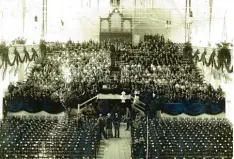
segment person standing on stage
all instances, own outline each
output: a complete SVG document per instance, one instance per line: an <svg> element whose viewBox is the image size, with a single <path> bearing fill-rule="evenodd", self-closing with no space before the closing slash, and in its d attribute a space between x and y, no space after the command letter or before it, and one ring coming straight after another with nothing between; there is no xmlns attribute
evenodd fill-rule
<svg viewBox="0 0 234 159"><path fill-rule="evenodd" d="M121 119L118 114L119 113L115 113L113 120L114 129L115 133L115 138L118 137L119 139L120 135L120 130L119 132L120 128L120 125Z"/></svg>

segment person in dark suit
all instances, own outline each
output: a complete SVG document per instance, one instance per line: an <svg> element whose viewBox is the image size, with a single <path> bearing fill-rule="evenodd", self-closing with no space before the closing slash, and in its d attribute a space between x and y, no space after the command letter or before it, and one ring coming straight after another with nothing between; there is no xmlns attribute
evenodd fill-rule
<svg viewBox="0 0 234 159"><path fill-rule="evenodd" d="M115 47L112 43L110 46L110 50L113 55L116 51Z"/></svg>
<svg viewBox="0 0 234 159"><path fill-rule="evenodd" d="M127 106L126 117L127 122L127 126L126 130L129 130L129 128L131 124L131 113L129 108Z"/></svg>
<svg viewBox="0 0 234 159"><path fill-rule="evenodd" d="M78 121L77 122L78 126L78 130L81 130L79 129L84 130L84 124L83 126L84 120L83 122L84 118L83 120L84 117L83 114L79 114L78 117Z"/></svg>
<svg viewBox="0 0 234 159"><path fill-rule="evenodd" d="M113 120L114 129L115 133L115 138L118 137L119 139L120 135L120 131L119 133L121 119L119 115L117 114L119 113L115 113Z"/></svg>
<svg viewBox="0 0 234 159"><path fill-rule="evenodd" d="M100 133L101 136L103 133L104 138L107 139L107 136L104 129L106 124L105 123L104 118L103 120L102 114L99 114L98 122Z"/></svg>
<svg viewBox="0 0 234 159"><path fill-rule="evenodd" d="M113 137L112 130L112 120L111 115L112 114L108 113L106 121L106 125L107 135L108 138Z"/></svg>

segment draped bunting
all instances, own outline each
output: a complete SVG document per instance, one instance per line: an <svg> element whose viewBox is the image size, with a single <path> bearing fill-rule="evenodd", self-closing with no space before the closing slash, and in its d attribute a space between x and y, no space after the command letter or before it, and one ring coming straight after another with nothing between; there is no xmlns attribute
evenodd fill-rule
<svg viewBox="0 0 234 159"><path fill-rule="evenodd" d="M193 115L194 116L204 114L204 113L213 115L218 114L222 112L224 112L224 107L226 107L219 104L215 103L208 104L206 105L198 103L189 104L177 103L166 103L164 104L163 105L163 111L167 113L167 114L174 115L178 115L184 113L189 115Z"/></svg>
<svg viewBox="0 0 234 159"><path fill-rule="evenodd" d="M211 65L213 67L217 70L218 70L223 67L225 67L225 68L228 73L232 73L233 71L233 67L232 65L230 69L230 65L228 65L227 61L224 61L223 65L222 63L221 65L220 61L217 61L215 60L216 52L214 49L212 53L210 56L208 62L206 58L207 53L206 49L205 49L201 56L200 60L199 58L199 54L200 54L199 50L196 50L196 51L193 56L193 57L195 60L196 61L202 62L203 64L204 65L208 67Z"/></svg>
<svg viewBox="0 0 234 159"><path fill-rule="evenodd" d="M7 108L9 112L13 112L26 111L30 113L37 113L44 110L45 111L51 114L56 114L60 113L64 111L64 107L58 102L51 102L50 100L46 99L45 99L41 101L37 101L31 100L27 101L14 99L14 100L9 101L7 104Z"/></svg>
<svg viewBox="0 0 234 159"><path fill-rule="evenodd" d="M158 98L154 99L154 98L152 95L153 92L149 91L147 92L142 94L139 98L139 100L145 104L145 106L141 105L143 107L144 107L146 111L148 107L152 113L153 111L154 115L157 110L160 110L167 113L167 114L174 115L178 115L183 113L194 116L204 114L204 113L209 114L218 114L225 111L225 104L219 103L215 103L213 102L205 104L201 103L185 103L187 102L179 103L162 103L160 99Z"/></svg>
<svg viewBox="0 0 234 159"><path fill-rule="evenodd" d="M167 113L172 115L176 115L180 114L184 112L184 104L178 103L165 103L167 104L163 104L163 111Z"/></svg>
<svg viewBox="0 0 234 159"><path fill-rule="evenodd" d="M150 112L154 112L158 110L161 110L166 113L172 115L178 115L183 113L194 116L204 114L204 113L213 115L218 114L225 111L225 105L218 103L209 103L205 104L197 103L188 104L180 103L165 103L161 105L161 104L158 100L154 100L148 101L143 99L143 101L149 103L149 105L147 105L143 108L145 113L147 107L149 106ZM16 112L24 110L30 113L36 113L44 110L45 111L49 113L54 114L60 113L64 111L64 107L59 103L61 102L52 102L51 100L44 98L43 100L39 101L34 101L33 99L26 101L20 99L20 100L15 99L8 102L7 104L7 108L9 112ZM111 109L108 103L108 100L100 100L100 102L98 106L101 114L106 114L111 111Z"/></svg>
<svg viewBox="0 0 234 159"><path fill-rule="evenodd" d="M29 61L31 62L32 61L36 59L37 57L38 59L38 54L34 48L31 48L32 53L33 53L30 59L30 56L25 46L24 46L23 50L24 56L25 57L21 58L20 54L17 50L16 46L14 49L13 55L14 53L14 58L12 62L10 60L9 54L9 50L1 50L0 54L1 56L1 61L0 70L2 66L3 66L4 64L6 69L7 65L14 66L16 62L17 65L20 63L18 62L23 63Z"/></svg>
<svg viewBox="0 0 234 159"><path fill-rule="evenodd" d="M192 103L194 104L186 105L184 107L184 113L190 115L199 115L205 113L205 106L199 103Z"/></svg>
<svg viewBox="0 0 234 159"><path fill-rule="evenodd" d="M212 114L213 115L218 114L224 111L225 107L223 107L220 105L216 103L212 103L206 107L206 113L208 114Z"/></svg>
<svg viewBox="0 0 234 159"><path fill-rule="evenodd" d="M14 57L12 62L9 60L12 59L8 56L10 55L9 52L9 48L1 49L0 52L0 56L1 58L0 61L1 59L0 70L3 66L4 68L4 70L2 75L2 79L4 80L6 71L7 71L8 65L10 66L14 66L15 64L19 65L19 63L23 63L29 61L29 62L34 61L38 58L38 54L36 50L33 48L31 48L32 55L30 59L30 56L26 48L26 46L23 46L23 50L24 56L25 57L21 58L20 54L17 49L17 47L14 47L14 52L13 50Z"/></svg>

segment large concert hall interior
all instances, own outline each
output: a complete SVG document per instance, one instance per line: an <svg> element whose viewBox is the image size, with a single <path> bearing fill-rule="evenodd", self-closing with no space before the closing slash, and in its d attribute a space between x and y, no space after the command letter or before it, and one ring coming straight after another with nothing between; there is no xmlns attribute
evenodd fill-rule
<svg viewBox="0 0 234 159"><path fill-rule="evenodd" d="M233 124L234 120L233 83L233 70L234 0L228 0L58 0L0 0L0 159L152 159L233 159Z"/></svg>

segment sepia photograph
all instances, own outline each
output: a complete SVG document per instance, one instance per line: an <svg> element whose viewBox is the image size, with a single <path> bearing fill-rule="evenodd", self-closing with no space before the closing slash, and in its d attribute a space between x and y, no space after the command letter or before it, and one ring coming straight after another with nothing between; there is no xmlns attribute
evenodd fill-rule
<svg viewBox="0 0 234 159"><path fill-rule="evenodd" d="M234 90L233 77L234 0L62 0L0 0L0 159L233 159Z"/></svg>

